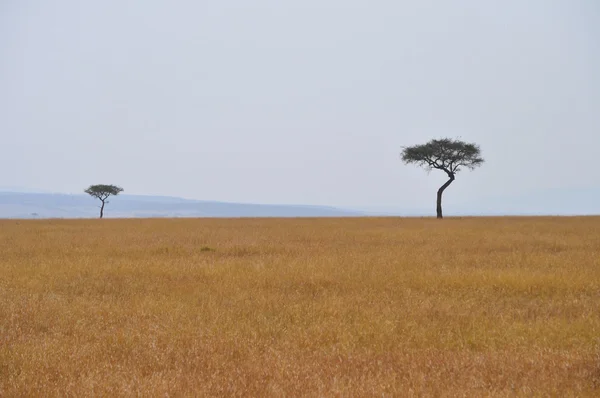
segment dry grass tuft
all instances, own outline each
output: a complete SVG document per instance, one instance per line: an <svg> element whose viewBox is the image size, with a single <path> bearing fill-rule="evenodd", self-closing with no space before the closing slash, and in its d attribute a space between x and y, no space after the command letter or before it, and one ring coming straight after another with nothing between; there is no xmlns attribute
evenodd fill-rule
<svg viewBox="0 0 600 398"><path fill-rule="evenodd" d="M168 396L588 396L600 396L600 217L572 218L504 218L424 219L324 219L166 220L0 221L0 396L119 396L123 395Z"/></svg>

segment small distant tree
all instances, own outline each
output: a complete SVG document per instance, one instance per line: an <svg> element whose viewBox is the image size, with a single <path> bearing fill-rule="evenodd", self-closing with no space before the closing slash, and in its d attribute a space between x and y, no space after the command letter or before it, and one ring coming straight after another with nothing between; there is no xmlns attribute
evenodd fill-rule
<svg viewBox="0 0 600 398"><path fill-rule="evenodd" d="M415 164L419 166L424 167L428 170L435 169L445 172L449 178L447 182L440 187L437 192L437 203L436 212L439 219L443 218L442 209L442 195L444 191L455 179L456 174L463 168L467 168L472 170L484 163L484 159L481 156L479 145L472 143L468 143L458 140L445 138L443 139L434 139L425 144L408 147L403 147L401 155L402 159L405 164Z"/></svg>
<svg viewBox="0 0 600 398"><path fill-rule="evenodd" d="M120 193L123 192L123 188L113 185L105 185L102 184L98 185L92 185L84 191L89 195L98 199L101 201L100 214L100 218L103 218L105 204L110 203L106 200L111 196L116 196Z"/></svg>

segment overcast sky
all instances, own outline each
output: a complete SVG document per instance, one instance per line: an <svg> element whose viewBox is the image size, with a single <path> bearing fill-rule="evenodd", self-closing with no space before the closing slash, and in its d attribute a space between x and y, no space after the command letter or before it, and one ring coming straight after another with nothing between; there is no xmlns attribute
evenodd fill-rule
<svg viewBox="0 0 600 398"><path fill-rule="evenodd" d="M445 181L443 173L403 165L399 157L402 146L418 144L443 135L479 143L487 163L477 171L463 171L446 193L446 204L552 189L600 187L600 2L596 0L306 0L298 1L264 0L173 1L161 0L0 0L0 186L14 186L61 192L80 192L94 182L123 185L125 193L170 195L209 200L349 206L418 206L434 202L436 189Z"/></svg>

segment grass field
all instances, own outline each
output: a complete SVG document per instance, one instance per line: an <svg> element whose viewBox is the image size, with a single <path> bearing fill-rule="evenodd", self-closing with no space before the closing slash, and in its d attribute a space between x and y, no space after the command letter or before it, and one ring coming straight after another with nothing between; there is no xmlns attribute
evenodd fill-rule
<svg viewBox="0 0 600 398"><path fill-rule="evenodd" d="M562 218L364 219L213 219L0 221L0 396L389 396L600 396L600 217Z"/></svg>

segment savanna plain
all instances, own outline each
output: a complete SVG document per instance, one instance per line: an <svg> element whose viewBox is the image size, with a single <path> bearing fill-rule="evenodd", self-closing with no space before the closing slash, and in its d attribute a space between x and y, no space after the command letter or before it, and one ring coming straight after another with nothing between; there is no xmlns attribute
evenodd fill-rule
<svg viewBox="0 0 600 398"><path fill-rule="evenodd" d="M600 217L486 218L408 219L400 218L296 219L137 219L0 221L0 396L471 396L600 396Z"/></svg>

